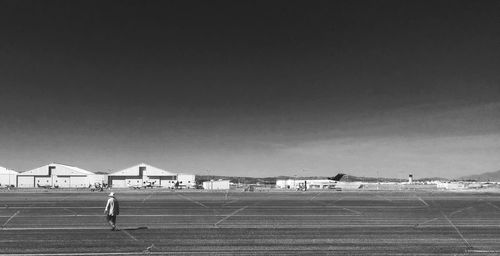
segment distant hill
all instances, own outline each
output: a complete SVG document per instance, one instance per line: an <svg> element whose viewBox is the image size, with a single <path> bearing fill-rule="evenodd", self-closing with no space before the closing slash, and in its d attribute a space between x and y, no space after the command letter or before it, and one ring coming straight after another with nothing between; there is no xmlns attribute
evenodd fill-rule
<svg viewBox="0 0 500 256"><path fill-rule="evenodd" d="M472 181L476 181L485 182L489 181L494 182L499 182L500 180L500 169L499 171L483 173L481 174L472 175L459 177L457 180Z"/></svg>

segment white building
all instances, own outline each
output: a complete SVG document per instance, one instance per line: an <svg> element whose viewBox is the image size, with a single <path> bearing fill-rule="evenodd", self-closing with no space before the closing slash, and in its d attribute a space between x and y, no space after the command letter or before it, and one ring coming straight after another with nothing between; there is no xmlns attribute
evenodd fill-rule
<svg viewBox="0 0 500 256"><path fill-rule="evenodd" d="M0 187L15 186L17 186L17 177L18 173L15 171L0 166Z"/></svg>
<svg viewBox="0 0 500 256"><path fill-rule="evenodd" d="M169 188L174 188L177 181L177 174L163 170L159 168L143 163L112 173L108 175L108 184L114 188L121 187L121 188L128 187L141 187L147 184L151 184L153 186L159 186Z"/></svg>
<svg viewBox="0 0 500 256"><path fill-rule="evenodd" d="M308 190L313 189L311 190L318 189L333 189L352 190L356 190L360 188L364 183L360 182L339 182L326 179L320 180L315 180L293 179L281 180L277 179L276 182L276 188L281 189L288 189L295 190L302 189L306 188Z"/></svg>
<svg viewBox="0 0 500 256"><path fill-rule="evenodd" d="M18 187L32 188L35 187L44 187L67 188L88 187L90 184L90 176L95 174L91 172L77 167L56 163L53 163L17 174L17 181Z"/></svg>
<svg viewBox="0 0 500 256"><path fill-rule="evenodd" d="M203 188L206 190L228 190L230 187L230 181L228 180L211 180L209 181L204 181L203 184Z"/></svg>
<svg viewBox="0 0 500 256"><path fill-rule="evenodd" d="M182 188L195 188L196 183L195 182L195 175L193 174L178 173L177 176L177 180L179 183L179 187Z"/></svg>
<svg viewBox="0 0 500 256"><path fill-rule="evenodd" d="M108 174L96 174L92 175L89 175L89 183L93 186L97 184L101 186L108 183Z"/></svg>

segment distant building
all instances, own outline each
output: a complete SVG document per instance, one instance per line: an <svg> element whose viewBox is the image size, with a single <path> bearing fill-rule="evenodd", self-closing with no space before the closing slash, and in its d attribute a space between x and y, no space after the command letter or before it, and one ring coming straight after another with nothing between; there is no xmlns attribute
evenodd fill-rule
<svg viewBox="0 0 500 256"><path fill-rule="evenodd" d="M43 187L66 188L70 188L87 187L91 184L90 180L94 173L77 167L56 163L53 163L24 172L17 174L17 183L18 187L25 188Z"/></svg>
<svg viewBox="0 0 500 256"><path fill-rule="evenodd" d="M142 163L113 173L108 175L108 184L113 187L121 187L119 188L132 187L137 188L150 186L154 187L173 188L195 188L195 175L182 173L176 173L167 171L144 163Z"/></svg>
<svg viewBox="0 0 500 256"><path fill-rule="evenodd" d="M289 179L285 180L277 180L276 183L276 188L283 189L290 189L294 190L307 188L305 189L330 189L334 187L336 183L330 180L314 180L294 179Z"/></svg>
<svg viewBox="0 0 500 256"><path fill-rule="evenodd" d="M15 186L17 186L17 177L18 173L16 171L5 168L0 166L0 187Z"/></svg>
<svg viewBox="0 0 500 256"><path fill-rule="evenodd" d="M299 184L304 184L305 180L290 179L284 180L278 180L280 179L276 180L276 188L283 189L297 189L299 188Z"/></svg>
<svg viewBox="0 0 500 256"><path fill-rule="evenodd" d="M177 180L179 183L179 187L182 188L195 188L196 183L195 180L195 175L193 174L178 173L177 176Z"/></svg>
<svg viewBox="0 0 500 256"><path fill-rule="evenodd" d="M150 184L154 186L169 187L174 187L176 182L176 174L171 172L166 171L156 167L143 163L112 173L108 174L108 184L112 187L116 188L135 187L141 187Z"/></svg>
<svg viewBox="0 0 500 256"><path fill-rule="evenodd" d="M204 181L203 184L203 189L210 190L228 190L230 187L230 181L228 180L211 180L209 181Z"/></svg>

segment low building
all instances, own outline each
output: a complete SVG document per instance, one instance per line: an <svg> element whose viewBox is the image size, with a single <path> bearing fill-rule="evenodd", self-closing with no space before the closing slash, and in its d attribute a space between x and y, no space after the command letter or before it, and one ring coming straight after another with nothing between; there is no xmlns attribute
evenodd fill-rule
<svg viewBox="0 0 500 256"><path fill-rule="evenodd" d="M182 188L189 188L187 189L195 188L196 183L195 180L195 175L193 174L178 173L177 176L177 180L179 183L179 187Z"/></svg>
<svg viewBox="0 0 500 256"><path fill-rule="evenodd" d="M16 187L17 185L17 177L18 173L16 171L5 168L0 166L0 187L8 187L12 186Z"/></svg>
<svg viewBox="0 0 500 256"><path fill-rule="evenodd" d="M106 173L98 172L93 175L89 175L89 181L92 186L102 186L106 184L108 184L108 174Z"/></svg>
<svg viewBox="0 0 500 256"><path fill-rule="evenodd" d="M138 188L140 187L153 186L171 188L175 187L177 180L177 174L163 170L159 168L143 163L112 173L108 175L108 184L112 187L117 188L134 187Z"/></svg>
<svg viewBox="0 0 500 256"><path fill-rule="evenodd" d="M24 172L17 174L17 183L18 187L25 188L43 187L60 188L70 188L87 187L91 184L90 180L90 176L94 175L94 173L77 167L56 163L52 163Z"/></svg>
<svg viewBox="0 0 500 256"><path fill-rule="evenodd" d="M228 190L230 187L230 181L228 180L211 180L209 181L204 181L203 184L203 189L210 190Z"/></svg>

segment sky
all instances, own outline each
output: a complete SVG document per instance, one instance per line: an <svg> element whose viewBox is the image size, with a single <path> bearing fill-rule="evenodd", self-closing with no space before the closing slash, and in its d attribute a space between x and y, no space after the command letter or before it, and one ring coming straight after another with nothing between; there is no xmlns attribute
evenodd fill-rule
<svg viewBox="0 0 500 256"><path fill-rule="evenodd" d="M500 1L363 1L0 1L0 165L21 172L53 162L68 164L92 171L112 172L143 162L171 171L210 175L226 175L264 177L281 175L314 176L332 176L338 172L359 176L405 178L411 173L416 177L454 177L500 170Z"/></svg>

